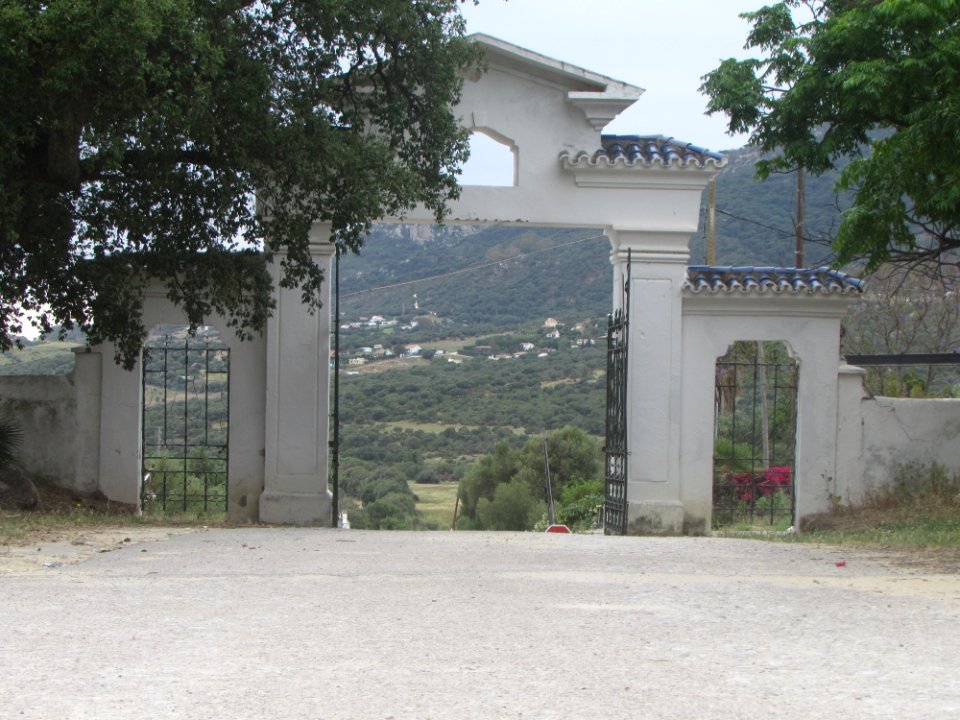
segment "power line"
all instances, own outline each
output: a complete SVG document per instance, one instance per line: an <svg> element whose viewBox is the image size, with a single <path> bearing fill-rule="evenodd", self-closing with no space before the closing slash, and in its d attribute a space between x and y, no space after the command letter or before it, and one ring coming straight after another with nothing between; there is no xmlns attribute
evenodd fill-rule
<svg viewBox="0 0 960 720"><path fill-rule="evenodd" d="M791 237L795 234L791 231L787 231L752 219L739 216L719 208L718 207L716 212L740 221L759 226L777 233L785 237Z"/></svg>
<svg viewBox="0 0 960 720"><path fill-rule="evenodd" d="M717 212L739 221L759 226L777 233L784 237L795 237L795 231L789 231L779 228L748 218L717 208ZM820 244L826 244L822 238L817 238L805 234L803 237L805 241Z"/></svg>
<svg viewBox="0 0 960 720"><path fill-rule="evenodd" d="M582 243L607 237L601 234L584 238L537 250L530 251L482 264L435 275L357 291L342 295L343 298L351 297L383 290L391 289L434 280L442 279L494 266L533 255L551 252Z"/></svg>

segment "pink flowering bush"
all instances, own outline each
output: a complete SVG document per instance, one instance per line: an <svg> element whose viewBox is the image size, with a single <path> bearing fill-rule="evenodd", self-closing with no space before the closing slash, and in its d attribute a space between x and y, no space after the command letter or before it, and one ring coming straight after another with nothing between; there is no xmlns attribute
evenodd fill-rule
<svg viewBox="0 0 960 720"><path fill-rule="evenodd" d="M789 490L792 480L792 468L788 466L775 466L767 469L760 473L740 472L730 473L729 482L733 487L737 499L750 503L763 496L769 496L780 490Z"/></svg>

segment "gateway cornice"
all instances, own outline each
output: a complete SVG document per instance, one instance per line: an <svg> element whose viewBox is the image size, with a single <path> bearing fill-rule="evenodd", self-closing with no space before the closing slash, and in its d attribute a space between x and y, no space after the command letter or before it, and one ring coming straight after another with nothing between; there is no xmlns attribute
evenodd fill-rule
<svg viewBox="0 0 960 720"><path fill-rule="evenodd" d="M529 50L488 35L474 34L468 38L483 48L489 66L510 73L549 85L566 93L567 101L582 112L593 129L598 132L632 104L644 93L644 89Z"/></svg>
<svg viewBox="0 0 960 720"><path fill-rule="evenodd" d="M686 293L712 295L752 295L756 294L777 295L858 295L863 292L864 282L850 275L827 267L810 268L753 267L710 266L689 266L683 289Z"/></svg>
<svg viewBox="0 0 960 720"><path fill-rule="evenodd" d="M573 174L577 186L599 188L635 188L700 190L727 164L723 155L689 143L682 143L666 136L619 136L609 135L601 137L601 148L595 152L563 150L559 157L562 169Z"/></svg>

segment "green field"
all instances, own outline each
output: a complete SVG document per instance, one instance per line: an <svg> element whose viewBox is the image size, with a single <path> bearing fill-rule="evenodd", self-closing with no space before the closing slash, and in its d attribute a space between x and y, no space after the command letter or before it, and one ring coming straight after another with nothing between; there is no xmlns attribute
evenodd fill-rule
<svg viewBox="0 0 960 720"><path fill-rule="evenodd" d="M21 350L13 349L0 355L0 375L38 375L65 374L71 372L74 367L74 357L73 348L78 347L79 343L75 342L45 342L40 344L27 346Z"/></svg>
<svg viewBox="0 0 960 720"><path fill-rule="evenodd" d="M477 425L471 425L456 423L433 423L409 421L390 421L382 424L384 429L418 430L429 433L438 434L443 432L448 429L461 430L476 430L483 429L485 426ZM500 428L508 428L516 435L523 435L527 432L526 428L511 426L499 425Z"/></svg>
<svg viewBox="0 0 960 720"><path fill-rule="evenodd" d="M449 529L453 519L453 513L459 486L458 482L451 482L436 484L416 484L410 481L409 486L418 498L416 509L422 513L424 522L429 523L434 523L441 529Z"/></svg>

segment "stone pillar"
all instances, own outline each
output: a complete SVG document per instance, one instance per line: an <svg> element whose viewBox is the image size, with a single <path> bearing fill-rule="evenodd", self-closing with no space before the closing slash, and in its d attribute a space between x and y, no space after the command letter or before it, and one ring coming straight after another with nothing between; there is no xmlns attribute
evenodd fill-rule
<svg viewBox="0 0 960 720"><path fill-rule="evenodd" d="M92 351L87 347L74 348L75 359L74 386L76 406L75 458L73 487L84 492L92 492L99 489L100 463L101 389L102 384L101 353Z"/></svg>
<svg viewBox="0 0 960 720"><path fill-rule="evenodd" d="M831 501L848 505L853 505L863 501L865 492L863 481L863 425L862 402L865 395L864 388L865 369L848 365L844 362L840 365L838 373L838 390L836 464L836 477L833 489L834 497Z"/></svg>
<svg viewBox="0 0 960 720"><path fill-rule="evenodd" d="M138 358L132 370L128 371L114 362L115 349L112 343L106 343L96 348L102 359L100 370L101 378L99 445L99 489L111 500L139 506L142 477L141 437L142 431L142 364Z"/></svg>
<svg viewBox="0 0 960 720"><path fill-rule="evenodd" d="M262 522L304 525L329 525L332 517L332 496L327 487L328 473L329 384L330 376L330 313L331 261L335 248L329 241L329 227L314 226L311 232L311 253L328 280L323 286L322 309L311 311L302 301L300 290L276 287L276 309L267 326L267 351L265 461L264 490L260 497L259 518ZM280 269L277 262L270 270L278 280Z"/></svg>
<svg viewBox="0 0 960 720"><path fill-rule="evenodd" d="M628 534L681 534L684 529L684 509L681 499L679 470L682 327L681 288L686 278L689 232L641 231L616 228L607 232L613 248L614 278L626 277L628 257L630 261L628 372L628 484Z"/></svg>

